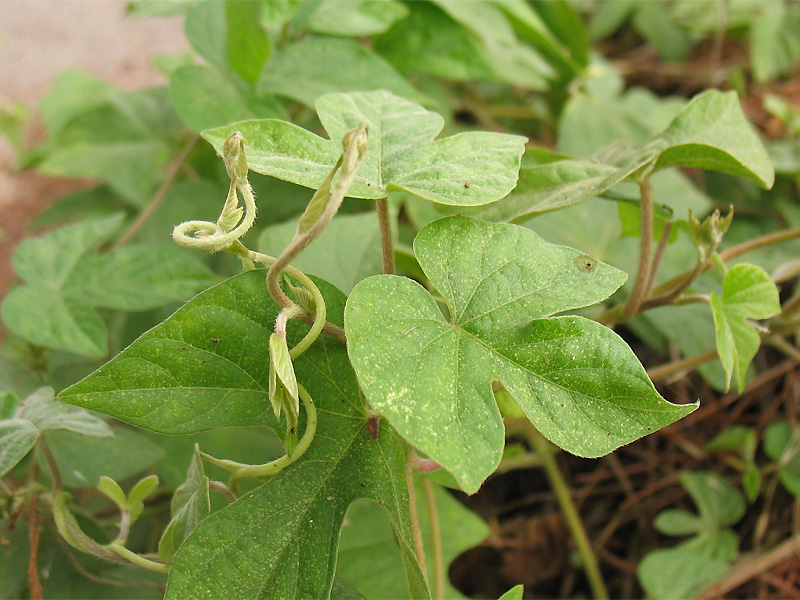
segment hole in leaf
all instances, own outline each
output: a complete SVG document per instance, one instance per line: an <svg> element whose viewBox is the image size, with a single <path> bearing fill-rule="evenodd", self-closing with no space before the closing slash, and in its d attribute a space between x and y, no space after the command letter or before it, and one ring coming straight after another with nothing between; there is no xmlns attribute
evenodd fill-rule
<svg viewBox="0 0 800 600"><path fill-rule="evenodd" d="M575 258L574 261L575 266L581 271L587 273L592 272L596 268L597 264L597 260L594 259L587 255L580 255Z"/></svg>

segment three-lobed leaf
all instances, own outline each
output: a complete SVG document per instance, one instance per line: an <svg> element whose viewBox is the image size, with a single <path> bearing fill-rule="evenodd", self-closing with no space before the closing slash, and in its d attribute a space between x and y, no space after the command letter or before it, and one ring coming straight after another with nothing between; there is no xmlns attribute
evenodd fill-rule
<svg viewBox="0 0 800 600"><path fill-rule="evenodd" d="M777 288L768 274L759 267L747 264L739 264L730 269L724 277L722 295L711 292L711 306L715 326L717 350L726 375L727 385L730 385L731 378L735 377L737 386L740 391L744 388L747 367L760 347L760 335L747 319L765 319L778 314L781 310Z"/></svg>
<svg viewBox="0 0 800 600"><path fill-rule="evenodd" d="M419 264L447 302L448 320L425 288L406 278L380 275L360 282L348 300L345 320L350 358L368 400L407 440L451 472L465 491L473 494L500 461L504 444L503 423L492 392L492 382L502 383L536 427L554 443L575 454L591 457L603 455L678 419L697 407L672 405L659 396L630 348L611 330L581 317L547 318L557 313L597 303L611 295L625 280L626 275L573 249L550 245L530 231L514 225L492 224L456 216L433 222L420 231L414 245Z"/></svg>
<svg viewBox="0 0 800 600"><path fill-rule="evenodd" d="M525 138L520 136L482 132L468 132L433 141L444 125L443 117L415 103L384 91L328 94L318 99L316 105L320 119L331 139L326 140L290 123L273 120L246 121L204 132L204 136L220 153L225 139L234 131L241 131L246 141L245 146L251 170L313 188L320 186L341 153L340 141L346 132L365 120L369 128L370 145L358 176L347 194L353 197L378 199L395 190L404 190L438 203L465 206L486 204L502 198L515 187Z"/></svg>

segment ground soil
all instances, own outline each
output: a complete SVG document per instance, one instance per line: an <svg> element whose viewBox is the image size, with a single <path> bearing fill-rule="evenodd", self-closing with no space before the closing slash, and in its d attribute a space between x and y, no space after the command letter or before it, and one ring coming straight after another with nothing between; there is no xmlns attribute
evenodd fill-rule
<svg viewBox="0 0 800 600"><path fill-rule="evenodd" d="M125 16L126 0L0 0L0 95L29 107L33 117L27 132L28 141L31 145L43 140L44 131L35 113L37 102L47 91L58 73L68 69L84 70L127 90L165 83L164 77L149 65L149 60L153 55L179 53L188 49L180 18L134 20ZM26 228L32 218L57 197L91 183L39 176L31 171L16 171L13 166L15 157L10 145L0 137L0 298L14 280L10 260L13 249L26 234Z"/></svg>

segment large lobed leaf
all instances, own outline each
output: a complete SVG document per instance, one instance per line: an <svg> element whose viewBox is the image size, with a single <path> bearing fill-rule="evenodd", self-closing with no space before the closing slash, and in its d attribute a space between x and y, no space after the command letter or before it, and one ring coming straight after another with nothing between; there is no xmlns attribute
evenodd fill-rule
<svg viewBox="0 0 800 600"><path fill-rule="evenodd" d="M573 249L550 245L530 231L514 225L492 224L456 216L433 222L420 231L414 245L420 265L447 302L448 321L425 288L406 278L385 275L369 278L356 285L347 303L346 325L350 358L368 400L405 438L453 474L465 491L473 494L500 461L505 440L502 419L492 393L492 382L501 381L536 427L553 442L572 453L588 457L601 456L678 419L697 407L672 405L660 397L630 348L609 329L581 317L550 318L553 314L601 302L622 285L626 275Z"/></svg>
<svg viewBox="0 0 800 600"><path fill-rule="evenodd" d="M428 597L427 586L413 554L404 477L407 446L387 424L374 441L366 426L368 416L343 345L323 337L294 363L299 382L306 387L317 407L319 418L315 439L304 456L267 483L201 522L177 552L170 576L167 598L326 598L331 592L340 530L348 506L357 498L370 498L384 507L395 529L413 597ZM108 364L59 395L62 400L97 410L154 431L174 433L196 432L223 426L260 423L281 431L268 400L268 340L279 310L267 293L263 271L252 271L231 279L200 294L163 323L149 331ZM331 321L342 323L343 294L320 281ZM288 342L296 343L308 327L291 322Z"/></svg>
<svg viewBox="0 0 800 600"><path fill-rule="evenodd" d="M290 123L274 120L245 121L203 132L204 136L221 155L223 142L235 130L244 134L249 169L311 188L317 188L341 154L341 140L345 133L363 121L369 125L370 145L358 175L348 194L353 197L378 199L395 190L404 190L438 203L465 206L486 204L502 198L515 187L525 138L520 136L482 132L468 132L433 141L444 125L443 117L415 103L385 91L326 94L318 99L316 105L320 119L331 139L326 140Z"/></svg>

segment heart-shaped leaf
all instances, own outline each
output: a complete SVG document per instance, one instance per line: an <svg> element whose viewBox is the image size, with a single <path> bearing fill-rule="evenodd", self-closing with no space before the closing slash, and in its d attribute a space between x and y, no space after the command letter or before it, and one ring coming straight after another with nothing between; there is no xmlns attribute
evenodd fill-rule
<svg viewBox="0 0 800 600"><path fill-rule="evenodd" d="M406 278L380 275L360 282L349 297L346 313L349 355L371 406L384 415L405 438L452 473L466 492L473 493L500 462L504 441L502 420L492 392L492 382L500 381L539 430L554 443L575 454L594 458L647 434L691 412L697 405L676 406L660 398L631 349L611 330L581 317L548 318L553 314L602 301L622 285L626 274L572 249L550 245L529 230L513 225L487 223L457 216L433 222L420 231L414 245L419 264L447 302L448 321L425 288Z"/></svg>
<svg viewBox="0 0 800 600"><path fill-rule="evenodd" d="M202 521L178 550L171 571L167 597L328 598L333 580L340 529L350 502L362 497L374 499L385 509L396 532L413 598L428 598L427 585L414 556L404 472L408 445L387 425L382 426L378 440L373 439L366 425L369 417L343 345L324 336L294 362L297 381L307 389L319 411L316 435L307 453L268 482ZM196 296L165 322L144 334L110 363L60 394L60 399L109 414L120 419L158 432L185 433L232 425L264 424L283 437L283 426L275 419L268 397L268 341L280 308L270 299L262 271L250 271L226 281ZM317 282L326 300L328 319L342 326L344 296L328 283ZM287 337L292 346L308 331L307 325L291 321Z"/></svg>
<svg viewBox="0 0 800 600"><path fill-rule="evenodd" d="M654 141L659 144L666 144L666 148L662 149L655 165L656 170L672 166L689 166L729 173L747 178L765 188L770 188L774 181L774 168L766 150L744 116L736 91L720 92L716 90L710 90L695 97L675 118L672 122Z"/></svg>
<svg viewBox="0 0 800 600"><path fill-rule="evenodd" d="M746 319L765 319L778 314L781 310L777 288L768 274L759 267L747 264L739 264L730 269L724 276L722 296L711 293L711 307L715 325L717 350L726 375L728 387L733 376L736 378L737 387L740 391L744 388L746 371L760 345L760 335Z"/></svg>
<svg viewBox="0 0 800 600"><path fill-rule="evenodd" d="M316 102L318 114L331 139L326 140L290 123L274 120L246 121L203 132L204 136L221 155L225 139L234 131L240 131L244 137L249 169L311 188L318 188L341 153L341 140L345 133L364 120L369 126L370 145L358 175L348 194L353 197L378 199L395 190L404 190L438 203L465 206L486 204L502 198L515 187L525 138L520 136L482 132L469 132L434 141L444 124L443 118L415 103L384 91L324 95Z"/></svg>

